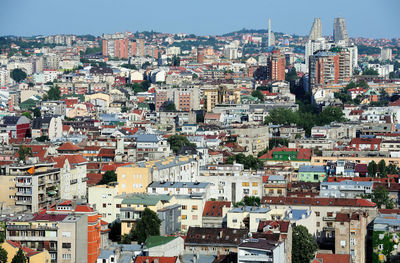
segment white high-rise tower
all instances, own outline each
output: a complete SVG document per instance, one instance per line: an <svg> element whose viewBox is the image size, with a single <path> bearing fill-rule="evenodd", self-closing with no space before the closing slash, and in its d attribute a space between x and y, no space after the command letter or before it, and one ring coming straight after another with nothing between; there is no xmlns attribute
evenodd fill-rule
<svg viewBox="0 0 400 263"><path fill-rule="evenodd" d="M312 28L309 35L309 40L315 40L322 37L322 24L320 18L315 18L314 21Z"/></svg>
<svg viewBox="0 0 400 263"><path fill-rule="evenodd" d="M271 33L271 20L269 17L268 22L268 46L269 48L272 44Z"/></svg>

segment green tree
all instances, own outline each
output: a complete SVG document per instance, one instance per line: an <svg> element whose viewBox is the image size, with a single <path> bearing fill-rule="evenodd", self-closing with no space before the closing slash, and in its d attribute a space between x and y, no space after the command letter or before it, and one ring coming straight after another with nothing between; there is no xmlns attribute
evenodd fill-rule
<svg viewBox="0 0 400 263"><path fill-rule="evenodd" d="M59 87L57 86L52 86L47 93L47 94L44 95L43 99L46 100L60 100L61 98L61 91Z"/></svg>
<svg viewBox="0 0 400 263"><path fill-rule="evenodd" d="M19 161L25 161L26 158L32 156L32 148L23 146L20 146L18 151L18 155Z"/></svg>
<svg viewBox="0 0 400 263"><path fill-rule="evenodd" d="M386 168L387 175L388 174L398 174L399 171L398 170L397 166L391 163L392 164L389 164Z"/></svg>
<svg viewBox="0 0 400 263"><path fill-rule="evenodd" d="M22 249L20 248L16 254L13 258L11 262L12 263L25 263L27 262L26 258Z"/></svg>
<svg viewBox="0 0 400 263"><path fill-rule="evenodd" d="M247 156L241 153L233 156L229 156L226 161L226 163L231 164L232 164L235 162L241 164L243 164L245 169L252 169L256 170L263 169L264 165L264 164L262 161L255 157L251 155L249 155Z"/></svg>
<svg viewBox="0 0 400 263"><path fill-rule="evenodd" d="M176 107L174 103L170 102L172 103L168 103L164 110L167 112L174 112L176 111Z"/></svg>
<svg viewBox="0 0 400 263"><path fill-rule="evenodd" d="M252 92L251 96L255 97L259 99L259 101L263 102L264 100L264 96L260 90L256 90Z"/></svg>
<svg viewBox="0 0 400 263"><path fill-rule="evenodd" d="M287 74L286 72L285 79L285 80L289 82L297 80L299 78L297 74L296 69L293 67L290 71L289 70Z"/></svg>
<svg viewBox="0 0 400 263"><path fill-rule="evenodd" d="M172 59L172 66L180 66L180 57L175 55L174 55Z"/></svg>
<svg viewBox="0 0 400 263"><path fill-rule="evenodd" d="M371 201L377 204L377 207L380 208L383 206L388 209L393 209L395 204L394 203L393 199L391 198L390 197L387 189L382 186L378 186L375 190L371 196Z"/></svg>
<svg viewBox="0 0 400 263"><path fill-rule="evenodd" d="M108 236L110 237L108 238L114 242L118 242L121 241L121 223L118 218L117 220L116 220L109 224L109 227L110 231Z"/></svg>
<svg viewBox="0 0 400 263"><path fill-rule="evenodd" d="M369 69L365 69L362 74L363 75L379 75L379 73L375 70L372 68L367 68Z"/></svg>
<svg viewBox="0 0 400 263"><path fill-rule="evenodd" d="M136 70L138 68L133 64L123 64L120 66L124 68Z"/></svg>
<svg viewBox="0 0 400 263"><path fill-rule="evenodd" d="M148 208L145 208L145 209L142 214L140 219L137 223L134 229L135 230L131 230L132 235L135 237L139 244L144 243L148 236L158 236L160 235L160 231L161 221L156 213Z"/></svg>
<svg viewBox="0 0 400 263"><path fill-rule="evenodd" d="M32 120L32 116L30 112L24 112L20 115L23 116L24 116L31 120Z"/></svg>
<svg viewBox="0 0 400 263"><path fill-rule="evenodd" d="M384 160L382 159L380 162L379 160L378 167L380 177L385 178L383 177L387 177L386 166L386 164Z"/></svg>
<svg viewBox="0 0 400 263"><path fill-rule="evenodd" d="M174 135L170 137L167 140L170 145L171 148L175 154L184 146L196 147L197 146L193 143L189 143L191 142L184 136L178 135Z"/></svg>
<svg viewBox="0 0 400 263"><path fill-rule="evenodd" d="M8 258L8 254L6 250L1 247L0 248L0 263L6 263Z"/></svg>
<svg viewBox="0 0 400 263"><path fill-rule="evenodd" d="M375 177L376 176L377 168L377 163L376 165L375 161L372 160L372 161L368 163L368 175L372 177Z"/></svg>
<svg viewBox="0 0 400 263"><path fill-rule="evenodd" d="M32 110L32 111L34 115L34 117L41 117L41 112L39 108L37 107L33 109Z"/></svg>
<svg viewBox="0 0 400 263"><path fill-rule="evenodd" d="M131 244L132 240L132 238L130 234L125 234L121 236L120 244L121 243L122 244Z"/></svg>
<svg viewBox="0 0 400 263"><path fill-rule="evenodd" d="M116 171L106 171L103 175L100 181L99 181L98 185L102 185L107 184L111 182L116 182L117 180L117 176L115 172Z"/></svg>
<svg viewBox="0 0 400 263"><path fill-rule="evenodd" d="M324 125L329 124L332 122L342 122L346 120L344 117L344 113L343 113L342 109L338 108L339 107L328 106L318 115L317 124L320 125Z"/></svg>
<svg viewBox="0 0 400 263"><path fill-rule="evenodd" d="M292 263L308 263L314 258L314 254L318 247L316 242L313 237L308 231L306 227L299 225L293 227L292 232Z"/></svg>
<svg viewBox="0 0 400 263"><path fill-rule="evenodd" d="M255 196L245 196L241 201L235 204L235 207L240 206L260 206L260 202L261 202L260 198Z"/></svg>
<svg viewBox="0 0 400 263"><path fill-rule="evenodd" d="M17 68L12 70L10 75L13 80L18 83L19 83L25 79L26 79L27 75L22 69Z"/></svg>

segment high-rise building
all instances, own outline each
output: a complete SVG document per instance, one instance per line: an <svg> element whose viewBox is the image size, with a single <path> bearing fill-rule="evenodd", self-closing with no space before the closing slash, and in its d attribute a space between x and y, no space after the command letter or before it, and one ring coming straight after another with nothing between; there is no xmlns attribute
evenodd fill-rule
<svg viewBox="0 0 400 263"><path fill-rule="evenodd" d="M286 63L285 56L281 54L280 50L274 50L270 56L268 57L267 68L267 79L274 81L284 81L285 79L285 67Z"/></svg>
<svg viewBox="0 0 400 263"><path fill-rule="evenodd" d="M310 57L309 66L309 81L311 89L315 85L334 84L338 83L339 75L339 55L333 52L329 51L319 51Z"/></svg>
<svg viewBox="0 0 400 263"><path fill-rule="evenodd" d="M344 43L348 43L349 41L349 40L346 27L346 23L344 18L336 18L334 19L333 38L334 42L338 42L342 40L346 42Z"/></svg>
<svg viewBox="0 0 400 263"><path fill-rule="evenodd" d="M312 28L309 35L309 40L315 40L321 38L322 38L322 24L320 18L315 18L314 21Z"/></svg>
<svg viewBox="0 0 400 263"><path fill-rule="evenodd" d="M115 39L114 38L110 39L103 39L103 56L107 57L128 58L135 55L136 47L136 43L132 41L127 38L119 38Z"/></svg>
<svg viewBox="0 0 400 263"><path fill-rule="evenodd" d="M268 47L274 46L275 44L275 37L271 31L271 20L269 17L268 22Z"/></svg>
<svg viewBox="0 0 400 263"><path fill-rule="evenodd" d="M392 49L387 47L381 49L380 58L382 60L392 60Z"/></svg>

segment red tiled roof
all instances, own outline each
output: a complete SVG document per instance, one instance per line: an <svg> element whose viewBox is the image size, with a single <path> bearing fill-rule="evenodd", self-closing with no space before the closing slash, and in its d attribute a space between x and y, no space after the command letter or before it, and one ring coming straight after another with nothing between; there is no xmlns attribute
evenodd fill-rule
<svg viewBox="0 0 400 263"><path fill-rule="evenodd" d="M51 221L53 222L60 221L64 220L65 217L67 217L67 215L59 214L39 214L41 215L37 215L31 220L34 221Z"/></svg>
<svg viewBox="0 0 400 263"><path fill-rule="evenodd" d="M111 163L107 164L104 164L102 168L101 169L102 172L111 171L115 171L118 167L123 166L130 164L134 164L132 163Z"/></svg>
<svg viewBox="0 0 400 263"><path fill-rule="evenodd" d="M349 263L350 261L350 255L348 254L317 254L315 259L319 259L319 261L315 261L315 260L312 262L329 263Z"/></svg>
<svg viewBox="0 0 400 263"><path fill-rule="evenodd" d="M379 209L379 213L384 214L400 214L400 209Z"/></svg>
<svg viewBox="0 0 400 263"><path fill-rule="evenodd" d="M88 205L78 205L76 206L74 211L77 212L92 212L94 211L93 208L92 208Z"/></svg>
<svg viewBox="0 0 400 263"><path fill-rule="evenodd" d="M376 204L365 199L343 198L324 198L312 197L314 198L306 197L280 197L264 196L262 199L262 203L269 204L295 205L301 205L324 206L342 206L349 207L347 206L358 207L375 207Z"/></svg>
<svg viewBox="0 0 400 263"><path fill-rule="evenodd" d="M10 240L6 240L7 243L16 248L20 248L24 251L25 255L25 256L30 257L34 255L41 253L37 251L30 248L21 246L22 245L18 242L15 242Z"/></svg>
<svg viewBox="0 0 400 263"><path fill-rule="evenodd" d="M77 146L68 141L69 142L66 142L56 149L59 151L76 151L80 150L80 147Z"/></svg>
<svg viewBox="0 0 400 263"><path fill-rule="evenodd" d="M225 206L227 207L231 207L231 202L223 201L206 201L203 211L203 216L216 217L221 217L223 216L222 212L222 208Z"/></svg>
<svg viewBox="0 0 400 263"><path fill-rule="evenodd" d="M264 221L260 221L258 227L258 232L263 232L263 230L265 226L269 226L273 229L279 229L281 233L287 233L288 231L290 222L288 221L279 221L268 220Z"/></svg>
<svg viewBox="0 0 400 263"><path fill-rule="evenodd" d="M69 163L72 167L73 167L78 164L81 164L87 162L87 160L81 155L77 154L75 155L63 155L55 157L52 159L57 163L53 166L56 168L60 168L64 167L64 164L67 159Z"/></svg>
<svg viewBox="0 0 400 263"><path fill-rule="evenodd" d="M335 221L338 222L350 222L350 218L349 214L343 213L337 213L336 216Z"/></svg>
<svg viewBox="0 0 400 263"><path fill-rule="evenodd" d="M157 259L159 263L174 263L177 261L177 257L157 257L141 256L137 256L134 262L135 263L152 263L156 262Z"/></svg>
<svg viewBox="0 0 400 263"><path fill-rule="evenodd" d="M100 182L100 181L102 178L102 174L100 173L87 173L87 179L88 177L87 185L95 185Z"/></svg>
<svg viewBox="0 0 400 263"><path fill-rule="evenodd" d="M101 150L99 152L98 157L114 157L115 155L115 149L105 148L101 148Z"/></svg>
<svg viewBox="0 0 400 263"><path fill-rule="evenodd" d="M353 138L350 143L350 145L355 144L379 144L381 143L381 139L375 138Z"/></svg>

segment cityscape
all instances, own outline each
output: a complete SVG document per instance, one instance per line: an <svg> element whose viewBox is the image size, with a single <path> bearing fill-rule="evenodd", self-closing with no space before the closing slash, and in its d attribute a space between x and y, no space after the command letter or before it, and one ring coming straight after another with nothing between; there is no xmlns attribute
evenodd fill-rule
<svg viewBox="0 0 400 263"><path fill-rule="evenodd" d="M355 35L348 17L338 15L328 22L326 17L308 17L307 35L280 31L276 19L265 14L263 28L234 30L217 34L172 33L132 28L126 31L101 33L52 33L8 34L12 28L0 32L0 262L15 263L249 263L394 263L400 261L400 36L395 33L389 38ZM119 23L109 17L107 23Z"/></svg>

